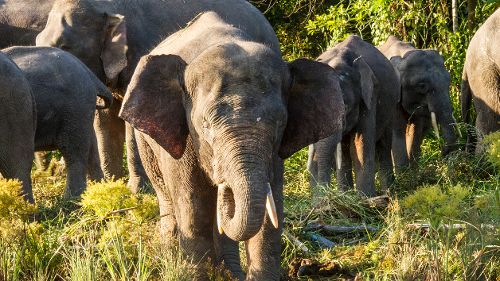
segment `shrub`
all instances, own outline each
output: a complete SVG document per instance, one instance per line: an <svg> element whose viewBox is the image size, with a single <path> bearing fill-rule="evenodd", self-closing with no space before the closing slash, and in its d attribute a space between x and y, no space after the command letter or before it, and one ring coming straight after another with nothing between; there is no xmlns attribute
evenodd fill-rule
<svg viewBox="0 0 500 281"><path fill-rule="evenodd" d="M84 210L87 210L100 217L104 217L108 215L113 211L132 207L136 206L136 201L132 198L132 194L122 179L115 181L103 181L91 184L87 188L87 189L82 196L81 204Z"/></svg>
<svg viewBox="0 0 500 281"><path fill-rule="evenodd" d="M34 214L37 210L36 206L27 202L21 195L22 193L22 185L20 181L16 180L10 180L0 179L0 220L10 220L17 219L26 220L30 216Z"/></svg>
<svg viewBox="0 0 500 281"><path fill-rule="evenodd" d="M406 208L406 212L421 219L428 219L433 226L437 226L445 219L459 219L463 217L465 201L464 201L470 194L470 190L466 189L459 185L451 187L447 190L443 190L439 185L433 185L420 188L412 194L403 199L402 206Z"/></svg>

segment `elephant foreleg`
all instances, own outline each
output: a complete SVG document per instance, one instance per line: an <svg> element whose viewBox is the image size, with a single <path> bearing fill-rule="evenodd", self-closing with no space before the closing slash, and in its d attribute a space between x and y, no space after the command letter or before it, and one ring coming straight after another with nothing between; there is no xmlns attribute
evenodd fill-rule
<svg viewBox="0 0 500 281"><path fill-rule="evenodd" d="M421 152L421 145L423 141L424 135L430 128L431 121L430 118L430 113L429 116L422 116L415 118L412 122L408 124L406 137L407 147L410 163L410 167L417 167L418 162Z"/></svg>
<svg viewBox="0 0 500 281"><path fill-rule="evenodd" d="M337 167L337 180L338 186L340 190L347 191L353 188L352 162L350 152L351 140L351 136L345 136L341 143L340 150L336 153L341 152L341 157L338 157L339 161L339 167Z"/></svg>
<svg viewBox="0 0 500 281"><path fill-rule="evenodd" d="M231 272L233 278L235 278L238 280L245 280L245 274L242 269L241 264L239 247L239 243L229 238L225 234L220 235L217 228L214 224L214 231L213 229L215 246L216 256L216 263L220 265L223 261L225 267Z"/></svg>
<svg viewBox="0 0 500 281"><path fill-rule="evenodd" d="M311 144L308 148L308 156L307 167L310 174L310 180L309 180L311 188L315 188L317 186L318 182L318 168L317 155L316 151L315 144Z"/></svg>
<svg viewBox="0 0 500 281"><path fill-rule="evenodd" d="M409 163L407 147L406 141L407 119L406 112L400 107L396 112L394 117L392 137L392 155L395 168L397 172L401 172L403 170L408 167Z"/></svg>
<svg viewBox="0 0 500 281"><path fill-rule="evenodd" d="M247 276L246 280L280 280L280 259L281 251L280 242L283 225L283 195L282 186L283 164L275 164L280 166L275 174L276 178L272 186L272 190L279 222L279 228L277 229L273 226L268 215L265 216L263 224L260 231L253 237L246 242L247 258Z"/></svg>
<svg viewBox="0 0 500 281"><path fill-rule="evenodd" d="M372 197L376 195L375 182L375 126L374 122L367 122L360 128L362 129L354 134L353 143L351 146L351 155L354 163L356 179L356 187L357 191L369 197Z"/></svg>
<svg viewBox="0 0 500 281"><path fill-rule="evenodd" d="M160 210L160 232L163 242L169 247L173 247L177 245L176 240L177 242L177 224L175 217L174 209L170 195L163 179L163 175L158 165L159 164L158 160L150 146L147 143L142 135L136 131L134 131L137 141L142 145L138 145L138 149L139 155L145 166L149 178L154 188L158 199Z"/></svg>
<svg viewBox="0 0 500 281"><path fill-rule="evenodd" d="M147 185L151 185L149 181L140 158L134 132L133 134L133 129L130 124L126 123L125 125L126 129L126 138L127 160L127 164L129 172L129 179L128 186L130 190L134 193L138 192L145 189Z"/></svg>
<svg viewBox="0 0 500 281"><path fill-rule="evenodd" d="M393 184L394 180L394 176L392 166L393 168L391 156L392 136L392 128L387 128L383 135L377 143L376 151L379 165L379 172L381 183L381 187L383 191L388 191L389 186Z"/></svg>

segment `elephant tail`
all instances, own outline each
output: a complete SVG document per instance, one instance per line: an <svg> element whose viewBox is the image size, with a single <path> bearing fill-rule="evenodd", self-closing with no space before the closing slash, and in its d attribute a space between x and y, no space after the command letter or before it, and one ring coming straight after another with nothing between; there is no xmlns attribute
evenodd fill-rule
<svg viewBox="0 0 500 281"><path fill-rule="evenodd" d="M103 85L102 86L102 90L100 86L97 93L98 98L99 96L103 102L103 104L101 103L96 104L96 109L103 109L108 108L112 105L113 101L113 96L111 92L108 88Z"/></svg>

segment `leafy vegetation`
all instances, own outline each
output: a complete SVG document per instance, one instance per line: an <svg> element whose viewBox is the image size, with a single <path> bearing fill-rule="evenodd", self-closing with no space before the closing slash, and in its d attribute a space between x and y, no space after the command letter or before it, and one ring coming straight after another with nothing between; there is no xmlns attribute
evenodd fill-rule
<svg viewBox="0 0 500 281"><path fill-rule="evenodd" d="M440 157L440 141L430 136L425 139L418 168L399 174L390 190L388 206L377 207L367 203L353 191L343 192L327 187L309 188L309 175L306 169L307 153L305 148L285 162L285 233L282 238L282 266L284 279L334 279L342 278L362 280L500 280L500 132L485 137L486 150L483 154L474 156L461 151L454 152L444 159ZM61 164L53 159L47 173L34 172L34 191L37 205L27 204L21 197L20 182L0 180L0 280L191 280L196 272L195 266L178 251L165 248L158 234L159 212L155 196L149 194L132 195L123 180L90 183L80 202L62 200L65 181ZM452 31L450 1L358 0L347 1L305 0L253 0L254 4L264 12L274 26L280 40L284 57L289 60L304 56L313 58L349 34L357 34L376 45L382 43L389 34L394 34L420 48L434 48L440 51L452 76L452 101L457 114L461 71L468 42L476 29L498 5L498 1L479 1L475 9L475 19L471 26L468 18L466 1L459 1L459 27L456 33ZM313 225L362 227L361 231L328 232ZM219 268L209 273L211 280L227 280L227 275Z"/></svg>

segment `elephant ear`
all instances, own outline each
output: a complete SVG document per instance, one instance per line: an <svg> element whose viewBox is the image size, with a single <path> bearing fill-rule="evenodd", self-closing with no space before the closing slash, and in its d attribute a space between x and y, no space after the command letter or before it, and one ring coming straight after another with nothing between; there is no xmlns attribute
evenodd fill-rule
<svg viewBox="0 0 500 281"><path fill-rule="evenodd" d="M121 110L119 116L130 124L136 129L144 133L149 136L168 152L173 158L178 159L183 155L186 145L189 129L187 123L185 110L183 105L184 81L183 77L186 64L179 56L173 55L148 55L142 57L135 71L124 98Z"/></svg>
<svg viewBox="0 0 500 281"><path fill-rule="evenodd" d="M127 56L126 56L128 48L127 37L127 31L124 16L117 14L106 14L107 21L103 48L101 54L101 58L103 66L107 79L113 83L117 78L119 74L127 65Z"/></svg>
<svg viewBox="0 0 500 281"><path fill-rule="evenodd" d="M403 60L401 56L394 56L390 58L390 62L393 67L394 68L397 75L399 80L401 80L399 67L402 61Z"/></svg>
<svg viewBox="0 0 500 281"><path fill-rule="evenodd" d="M367 108L370 110L372 105L373 92L375 83L377 83L377 80L371 68L362 57L358 57L353 61L353 65L359 73L360 77L360 84L362 99Z"/></svg>
<svg viewBox="0 0 500 281"><path fill-rule="evenodd" d="M287 89L288 99L288 118L286 127L283 136L279 152L279 156L283 159L287 158L302 148L321 139L337 134L339 141L342 133L344 116L344 104L338 77L332 68L325 64L310 60L304 59L298 59L288 64L292 81L289 89Z"/></svg>

